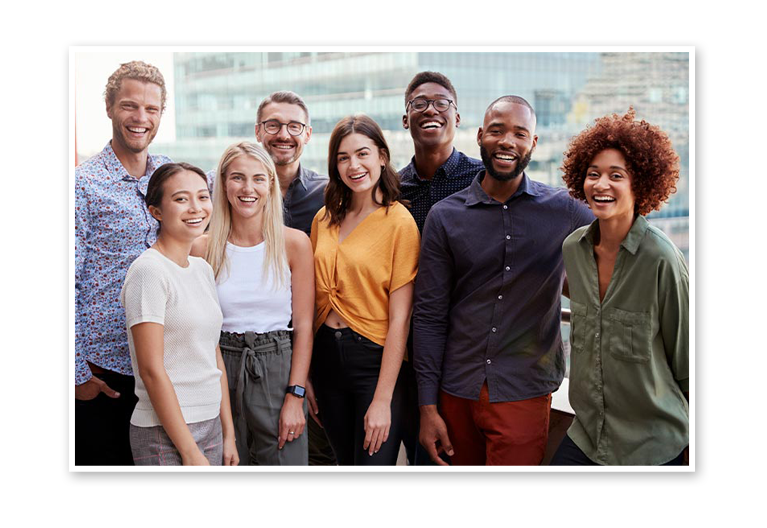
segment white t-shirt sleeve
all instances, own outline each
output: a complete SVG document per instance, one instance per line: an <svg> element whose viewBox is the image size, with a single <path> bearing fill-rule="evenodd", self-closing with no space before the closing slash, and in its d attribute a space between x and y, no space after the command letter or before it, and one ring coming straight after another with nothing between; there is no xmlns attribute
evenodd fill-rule
<svg viewBox="0 0 767 528"><path fill-rule="evenodd" d="M161 266L153 265L155 263L148 259L139 258L133 264L128 271L122 292L122 300L126 315L126 321L128 329L139 323L149 322L164 324L167 303L170 290L168 278Z"/></svg>

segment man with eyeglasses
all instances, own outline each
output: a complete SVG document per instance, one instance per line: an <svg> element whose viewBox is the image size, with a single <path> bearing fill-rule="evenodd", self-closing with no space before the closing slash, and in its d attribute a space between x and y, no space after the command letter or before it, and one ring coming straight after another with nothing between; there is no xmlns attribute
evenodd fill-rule
<svg viewBox="0 0 767 528"><path fill-rule="evenodd" d="M400 170L402 198L410 201L410 211L422 233L428 212L434 204L450 195L467 187L483 166L481 161L468 156L454 148L453 143L457 127L460 123L460 116L458 112L456 91L451 82L445 75L437 72L424 71L416 74L407 87L405 95L405 114L402 119L403 127L409 130L414 143L415 154L409 164ZM407 431L404 442L409 465L430 465L431 461L427 453L418 441L419 427L419 412L415 376L412 366L413 351L411 331L408 341L408 360L403 365L403 371L408 387L408 398Z"/></svg>
<svg viewBox="0 0 767 528"><path fill-rule="evenodd" d="M284 217L285 225L302 230L309 236L314 215L324 206L324 191L328 181L328 177L301 166L300 159L304 146L311 138L312 129L307 106L300 96L290 91L277 91L265 98L258 107L255 130L256 138L264 147L274 161L283 197ZM311 418L307 421L309 452L309 465L336 465L336 460L321 424L311 384L307 383L307 395Z"/></svg>
<svg viewBox="0 0 767 528"><path fill-rule="evenodd" d="M312 221L317 212L324 204L324 191L329 178L301 166L300 161L304 146L310 141L312 131L308 109L302 98L291 91L278 91L265 98L258 107L255 134L257 139L269 153L275 164L283 198L285 224L310 234Z"/></svg>
<svg viewBox="0 0 767 528"><path fill-rule="evenodd" d="M402 198L410 201L410 210L422 233L427 213L435 203L467 187L483 166L481 160L470 157L454 148L453 141L461 120L458 112L456 91L449 79L441 73L426 71L417 74L408 85L405 95L405 114L402 118L403 127L409 130L414 143L415 154L409 164L400 170Z"/></svg>

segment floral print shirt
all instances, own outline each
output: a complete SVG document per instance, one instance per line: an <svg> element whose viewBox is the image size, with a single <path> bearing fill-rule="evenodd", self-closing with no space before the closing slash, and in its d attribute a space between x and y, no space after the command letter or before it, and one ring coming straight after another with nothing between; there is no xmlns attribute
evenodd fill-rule
<svg viewBox="0 0 767 528"><path fill-rule="evenodd" d="M146 172L139 180L130 175L114 153L110 141L102 152L77 167L75 171L75 385L83 384L93 376L87 362L110 371L133 376L130 358L124 311L120 303L119 294L129 267L135 259L155 242L158 223L149 213L144 201L150 177L159 166L173 161L165 156L148 156Z"/></svg>

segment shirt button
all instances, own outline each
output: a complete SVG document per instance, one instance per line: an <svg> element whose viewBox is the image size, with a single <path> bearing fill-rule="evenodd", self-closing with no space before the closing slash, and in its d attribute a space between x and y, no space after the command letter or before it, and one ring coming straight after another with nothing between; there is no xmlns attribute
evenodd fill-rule
<svg viewBox="0 0 767 528"><path fill-rule="evenodd" d="M510 238L510 235L506 235L506 239L509 240L510 240L511 236Z"/></svg>
<svg viewBox="0 0 767 528"><path fill-rule="evenodd" d="M496 333L497 332L497 328L495 327L493 327L492 330L493 333Z"/></svg>
<svg viewBox="0 0 767 528"><path fill-rule="evenodd" d="M596 333L595 336L595 337L598 341L599 337L599 333Z"/></svg>
<svg viewBox="0 0 767 528"><path fill-rule="evenodd" d="M505 269L506 271L510 271L510 267L508 266L506 266Z"/></svg>
<svg viewBox="0 0 767 528"><path fill-rule="evenodd" d="M499 295L498 298L500 300L504 297L501 295Z"/></svg>
<svg viewBox="0 0 767 528"><path fill-rule="evenodd" d="M503 209L506 210L508 209L508 206L507 205L503 205Z"/></svg>
<svg viewBox="0 0 767 528"><path fill-rule="evenodd" d="M491 364L491 360L489 359L487 359L487 364Z"/></svg>

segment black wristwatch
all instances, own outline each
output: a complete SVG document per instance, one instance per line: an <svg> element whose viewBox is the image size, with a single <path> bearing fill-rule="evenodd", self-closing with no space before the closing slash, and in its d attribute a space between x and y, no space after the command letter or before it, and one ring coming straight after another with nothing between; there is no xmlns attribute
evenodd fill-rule
<svg viewBox="0 0 767 528"><path fill-rule="evenodd" d="M288 386L286 390L286 394L291 394L299 398L304 398L306 393L305 388L299 385L290 385L292 386Z"/></svg>

